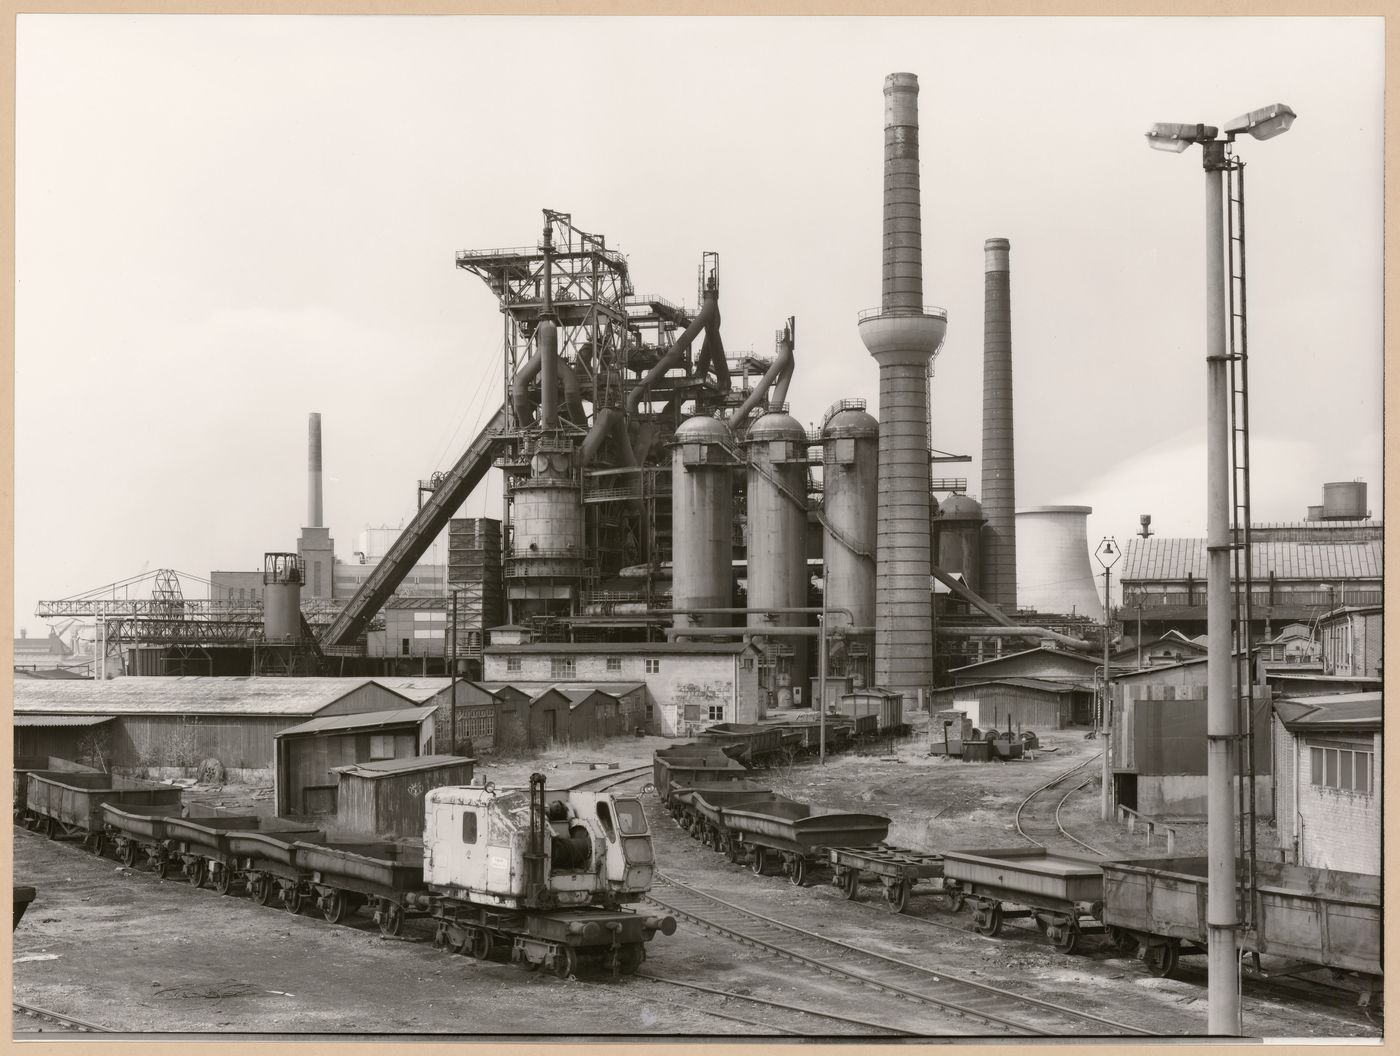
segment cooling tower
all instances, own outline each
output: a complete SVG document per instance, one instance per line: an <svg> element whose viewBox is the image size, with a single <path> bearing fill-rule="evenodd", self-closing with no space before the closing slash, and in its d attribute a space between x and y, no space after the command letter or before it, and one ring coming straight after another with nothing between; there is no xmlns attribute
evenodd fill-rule
<svg viewBox="0 0 1400 1056"><path fill-rule="evenodd" d="M906 706L912 706L932 682L932 637L930 581L930 509L928 431L929 419L928 371L946 330L946 312L923 306L917 95L917 77L906 72L888 75L884 86L885 108L882 283L882 307L860 313L859 330L862 341L880 366L876 580L876 683L905 695Z"/></svg>
<svg viewBox="0 0 1400 1056"><path fill-rule="evenodd" d="M1086 519L1093 509L1087 506L1040 506L1016 510L1015 521L1018 544L1018 600L1021 607L1048 614L1075 614L1102 621L1103 611L1100 582L1094 575L1087 543Z"/></svg>
<svg viewBox="0 0 1400 1056"><path fill-rule="evenodd" d="M982 529L982 596L1005 612L1013 612L1017 605L1017 549L1015 495L1011 329L1009 273L1009 241L1000 237L985 240L983 405L982 476L981 504L987 522Z"/></svg>
<svg viewBox="0 0 1400 1056"><path fill-rule="evenodd" d="M307 527L321 527L323 515L322 498L322 455L321 414L313 412L309 414L308 435L308 516Z"/></svg>

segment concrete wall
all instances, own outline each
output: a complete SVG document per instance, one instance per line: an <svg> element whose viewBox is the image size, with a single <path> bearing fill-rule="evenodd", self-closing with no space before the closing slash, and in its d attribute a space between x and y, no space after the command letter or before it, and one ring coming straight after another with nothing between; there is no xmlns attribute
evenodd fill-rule
<svg viewBox="0 0 1400 1056"><path fill-rule="evenodd" d="M620 669L609 669L605 654L564 654L575 660L573 673L566 678L554 675L549 653L487 653L484 657L484 682L593 682L636 681L646 683L646 704L652 707L651 731L667 736L688 736L696 729L714 722L754 722L763 714L755 653L721 654L622 655ZM710 707L723 708L723 719L709 719ZM647 671L647 659L656 661L657 671ZM510 670L510 660L518 661L518 669ZM756 661L746 668L742 660ZM644 720L633 723L647 728Z"/></svg>
<svg viewBox="0 0 1400 1056"><path fill-rule="evenodd" d="M1207 815L1207 783L1205 775L1140 775L1136 777L1137 793L1137 812L1155 820L1168 821L1204 821ZM1273 789L1272 778L1267 775L1258 775L1255 782L1256 801L1259 818L1268 818L1272 815ZM1238 802L1238 779L1236 780L1233 802Z"/></svg>

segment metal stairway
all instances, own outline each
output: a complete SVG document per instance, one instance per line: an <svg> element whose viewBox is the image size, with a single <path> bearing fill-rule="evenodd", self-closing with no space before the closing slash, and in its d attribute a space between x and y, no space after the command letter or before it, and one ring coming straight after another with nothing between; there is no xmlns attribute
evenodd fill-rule
<svg viewBox="0 0 1400 1056"><path fill-rule="evenodd" d="M388 599L499 457L507 451L512 441L501 434L507 424L504 404L483 428L394 542L385 556L321 637L321 646L337 646L353 642Z"/></svg>

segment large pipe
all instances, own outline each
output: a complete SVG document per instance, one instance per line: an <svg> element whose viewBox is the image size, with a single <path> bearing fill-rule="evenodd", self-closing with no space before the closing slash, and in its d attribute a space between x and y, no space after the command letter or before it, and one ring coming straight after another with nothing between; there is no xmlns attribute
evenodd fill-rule
<svg viewBox="0 0 1400 1056"><path fill-rule="evenodd" d="M776 353L775 358L744 402L733 413L729 419L730 428L736 430L741 427L747 416L764 397L771 385L790 369L792 362L792 342L786 331L779 331L776 343Z"/></svg>
<svg viewBox="0 0 1400 1056"><path fill-rule="evenodd" d="M583 403L582 387L577 370L574 366L561 358L556 357L558 374L561 380L564 396L564 405L571 422L582 428L587 421Z"/></svg>
<svg viewBox="0 0 1400 1056"><path fill-rule="evenodd" d="M687 326L680 337L642 379L629 393L626 399L626 410L629 417L636 415L638 406L646 389L682 360L685 352L717 312L718 290L712 287L706 290L703 306Z"/></svg>
<svg viewBox="0 0 1400 1056"><path fill-rule="evenodd" d="M553 319L552 294L552 224L547 218L542 238L543 264L543 290L541 314L535 333L536 350L540 356L541 390L541 404L540 423L543 428L557 428L559 403L558 388L558 340L557 327Z"/></svg>
<svg viewBox="0 0 1400 1056"><path fill-rule="evenodd" d="M1207 529L1207 652L1208 968L1208 1032L1214 1035L1237 1035L1241 1028L1238 988L1235 820L1233 783L1237 704L1232 693L1232 643L1229 433L1230 400L1227 376L1222 172L1228 165L1222 140L1203 143L1206 192ZM1241 648L1247 648L1248 627L1241 627Z"/></svg>
<svg viewBox="0 0 1400 1056"><path fill-rule="evenodd" d="M524 365L516 373L512 379L510 397L516 425L523 426L532 416L532 407L528 392L529 384L540 371L542 359L540 347L537 342L534 352Z"/></svg>
<svg viewBox="0 0 1400 1056"><path fill-rule="evenodd" d="M621 416L621 412L613 408L602 408L597 411L593 424L589 430L580 448L579 463L581 468L585 468L591 464L607 435L615 430L616 422Z"/></svg>
<svg viewBox="0 0 1400 1056"><path fill-rule="evenodd" d="M919 699L932 685L932 621L930 591L929 389L928 370L946 331L946 314L941 308L924 312L922 296L917 79L912 73L894 73L885 79L884 199L883 204L884 239L881 309L860 313L859 330L862 341L880 366L879 442L879 496L877 515L875 683L902 693L908 699Z"/></svg>
<svg viewBox="0 0 1400 1056"><path fill-rule="evenodd" d="M721 318L717 304L714 315L706 329L701 358L701 364L697 366L697 375L703 377L707 369L712 368L720 389L727 391L730 386L729 370L720 330Z"/></svg>
<svg viewBox="0 0 1400 1056"><path fill-rule="evenodd" d="M323 527L321 414L316 411L309 414L308 431L308 527Z"/></svg>
<svg viewBox="0 0 1400 1056"><path fill-rule="evenodd" d="M742 626L738 627L673 627L663 628L668 638L701 636L708 637L731 637L740 636L747 638L788 637L816 637L822 634L822 627L803 627L779 626L767 627ZM876 633L875 627L838 625L827 629L827 636L849 636L870 635Z"/></svg>
<svg viewBox="0 0 1400 1056"><path fill-rule="evenodd" d="M1016 537L1011 326L1009 276L1009 241L1001 237L985 240L982 477L981 504L987 521L982 530L982 558L981 591L991 602L1006 611L1015 611L1017 603Z"/></svg>
<svg viewBox="0 0 1400 1056"><path fill-rule="evenodd" d="M778 377L773 388L773 404L781 408L786 404L788 391L795 367L795 317L789 317L785 328L787 349L785 367Z"/></svg>

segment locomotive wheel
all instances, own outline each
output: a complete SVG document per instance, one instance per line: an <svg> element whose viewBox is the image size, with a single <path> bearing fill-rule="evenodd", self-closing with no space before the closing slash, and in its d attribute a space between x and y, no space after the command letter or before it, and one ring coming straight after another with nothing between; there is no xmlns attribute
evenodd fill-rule
<svg viewBox="0 0 1400 1056"><path fill-rule="evenodd" d="M1075 953L1079 947L1080 933L1077 923L1072 923L1061 930L1062 938L1054 940L1053 944L1057 951L1067 955Z"/></svg>
<svg viewBox="0 0 1400 1056"><path fill-rule="evenodd" d="M252 873L247 882L248 893L252 901L259 906L267 906L271 900L273 885L269 877L263 873Z"/></svg>
<svg viewBox="0 0 1400 1056"><path fill-rule="evenodd" d="M226 865L220 864L213 871L213 887L218 894L226 896L230 894L233 882L233 871Z"/></svg>
<svg viewBox="0 0 1400 1056"><path fill-rule="evenodd" d="M805 857L800 854L793 858L790 864L788 876L790 883L794 886L801 887L806 885L808 876L808 867Z"/></svg>
<svg viewBox="0 0 1400 1056"><path fill-rule="evenodd" d="M764 874L767 864L767 856L765 848L760 846L753 849L753 856L750 862L750 869L753 875L760 876Z"/></svg>
<svg viewBox="0 0 1400 1056"><path fill-rule="evenodd" d="M735 864L740 862L742 855L740 846L737 840L730 834L726 834L724 841L724 852L729 862Z"/></svg>
<svg viewBox="0 0 1400 1056"><path fill-rule="evenodd" d="M93 853L100 857L105 857L108 849L108 842L103 833L95 833L92 837L92 847Z"/></svg>
<svg viewBox="0 0 1400 1056"><path fill-rule="evenodd" d="M163 855L158 855L157 857L150 859L152 871L157 878L163 880L168 877L170 869L170 860Z"/></svg>
<svg viewBox="0 0 1400 1056"><path fill-rule="evenodd" d="M299 914L304 907L307 898L295 882L289 882L280 886L280 891L282 908L293 914Z"/></svg>
<svg viewBox="0 0 1400 1056"><path fill-rule="evenodd" d="M979 910L979 918L974 927L980 934L990 937L999 935L1003 922L1001 904L997 902L992 902L983 910Z"/></svg>
<svg viewBox="0 0 1400 1056"><path fill-rule="evenodd" d="M622 974L627 975L636 974L644 958L645 953L643 943L629 943L622 946L619 952L619 969Z"/></svg>
<svg viewBox="0 0 1400 1056"><path fill-rule="evenodd" d="M571 946L561 946L553 959L551 967L555 975L561 979L567 979L574 975L577 968L577 954Z"/></svg>
<svg viewBox="0 0 1400 1056"><path fill-rule="evenodd" d="M898 914L906 911L910 898L912 883L908 878L903 878L896 883L885 887L884 893L887 909L892 913Z"/></svg>
<svg viewBox="0 0 1400 1056"><path fill-rule="evenodd" d="M1172 939L1162 944L1148 947L1143 951L1143 960L1151 974L1160 978L1171 978L1178 967L1179 949L1177 943Z"/></svg>
<svg viewBox="0 0 1400 1056"><path fill-rule="evenodd" d="M470 951L473 958L479 961L485 961L489 959L493 951L493 938L492 933L484 929L479 929L470 937Z"/></svg>
<svg viewBox="0 0 1400 1056"><path fill-rule="evenodd" d="M128 868L134 867L137 855L137 849L135 844L131 841L127 839L118 849L118 857L122 864Z"/></svg>
<svg viewBox="0 0 1400 1056"><path fill-rule="evenodd" d="M401 905L388 899L380 899L378 908L379 924L381 934L392 937L399 936L403 930L405 915Z"/></svg>
<svg viewBox="0 0 1400 1056"><path fill-rule="evenodd" d="M338 924L344 921L348 913L348 899L342 892L333 889L323 898L321 906L324 918L332 924Z"/></svg>
<svg viewBox="0 0 1400 1056"><path fill-rule="evenodd" d="M859 872L854 869L847 869L840 878L840 889L845 899L854 900L857 896L859 888Z"/></svg>
<svg viewBox="0 0 1400 1056"><path fill-rule="evenodd" d="M186 868L186 878L191 885L197 888L202 887L207 877L207 864L203 858L195 857Z"/></svg>

